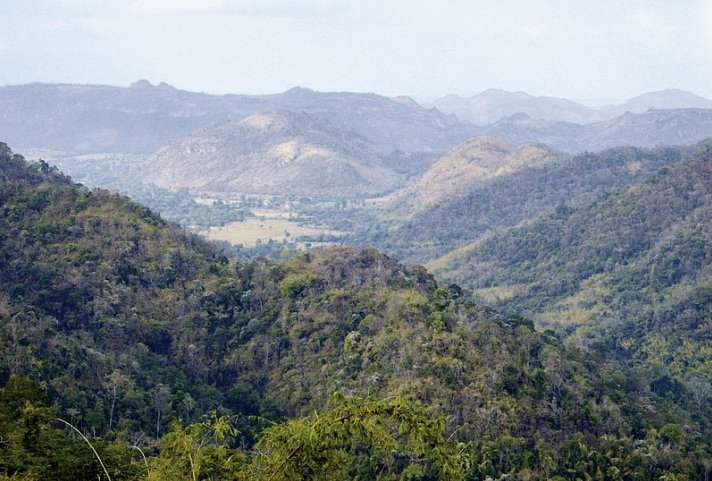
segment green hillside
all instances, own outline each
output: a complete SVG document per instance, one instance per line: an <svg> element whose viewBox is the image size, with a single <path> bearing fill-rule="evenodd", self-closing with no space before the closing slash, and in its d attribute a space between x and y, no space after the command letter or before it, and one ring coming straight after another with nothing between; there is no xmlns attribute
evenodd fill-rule
<svg viewBox="0 0 712 481"><path fill-rule="evenodd" d="M263 259L232 264L206 244L126 198L111 193L80 188L43 163L29 165L2 144L0 151L0 434L0 479L96 479L102 475L90 451L79 452L80 439L69 436L52 421L57 415L80 427L112 459L113 479L342 479L346 470L353 479L374 478L381 472L384 479L456 479L461 468L469 480L508 474L524 479L687 479L703 475L708 458L708 428L695 411L686 412L649 388L645 380L585 351L564 346L552 332L536 333L531 322L517 316L504 316L475 304L456 286L441 286L421 267L407 267L373 249L325 249L276 262ZM148 447L149 477L131 461L130 444ZM335 390L348 399L340 404L329 403ZM222 415L229 417L239 433L227 428ZM449 466L457 450L460 469ZM382 401L347 400L370 395ZM271 421L287 421L264 429Z"/></svg>
<svg viewBox="0 0 712 481"><path fill-rule="evenodd" d="M650 387L667 395L687 400L701 408L709 421L712 368L712 149L707 145L643 183L604 196L589 204L571 208L560 206L555 214L463 248L438 261L438 275L476 291L480 296L501 309L520 312L534 318L539 325L552 328L585 345L652 370L657 378ZM683 395L681 381L690 391Z"/></svg>

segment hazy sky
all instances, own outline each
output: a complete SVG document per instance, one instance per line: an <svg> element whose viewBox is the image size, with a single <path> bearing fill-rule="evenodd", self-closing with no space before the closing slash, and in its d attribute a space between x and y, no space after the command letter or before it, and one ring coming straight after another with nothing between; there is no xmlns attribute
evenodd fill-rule
<svg viewBox="0 0 712 481"><path fill-rule="evenodd" d="M298 0L2 0L2 27L0 31L0 85L42 82L100 83L125 86L142 77L155 83L164 81L178 88L216 93L274 93L299 85L319 90L344 90L394 95L407 94L424 101L451 93L470 95L492 87L590 101L626 99L646 91L679 88L712 98L712 0Z"/></svg>

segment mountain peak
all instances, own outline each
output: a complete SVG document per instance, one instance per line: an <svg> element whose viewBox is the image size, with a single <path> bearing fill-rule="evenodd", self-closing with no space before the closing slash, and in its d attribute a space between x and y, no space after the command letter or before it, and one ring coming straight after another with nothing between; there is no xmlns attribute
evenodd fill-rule
<svg viewBox="0 0 712 481"><path fill-rule="evenodd" d="M415 107L419 107L419 104L412 98L408 96L402 95L400 96L392 97L391 99L396 102L400 104Z"/></svg>
<svg viewBox="0 0 712 481"><path fill-rule="evenodd" d="M633 98L619 107L623 110L628 110L634 113L642 113L652 108L659 109L692 108L712 108L712 100L710 100L687 91L679 89L669 89L665 90L649 92Z"/></svg>
<svg viewBox="0 0 712 481"><path fill-rule="evenodd" d="M437 205L471 192L474 188L499 177L511 174L516 171L528 167L542 165L562 158L560 154L545 146L531 143L516 147L497 137L486 135L481 135L464 142L453 149L439 159L415 182L407 186L394 195L385 208L390 211L389 215L398 223L422 214Z"/></svg>
<svg viewBox="0 0 712 481"><path fill-rule="evenodd" d="M491 88L484 91L479 94L472 97L473 99L479 97L488 98L500 98L508 100L512 98L523 99L533 99L537 97L522 91L518 91L514 92L495 88Z"/></svg>
<svg viewBox="0 0 712 481"><path fill-rule="evenodd" d="M309 88L299 86L295 86L287 90L280 95L290 97L309 97L318 92L314 90Z"/></svg>
<svg viewBox="0 0 712 481"><path fill-rule="evenodd" d="M150 88L154 86L147 80L145 79L138 79L140 80L134 82L130 84L130 88Z"/></svg>

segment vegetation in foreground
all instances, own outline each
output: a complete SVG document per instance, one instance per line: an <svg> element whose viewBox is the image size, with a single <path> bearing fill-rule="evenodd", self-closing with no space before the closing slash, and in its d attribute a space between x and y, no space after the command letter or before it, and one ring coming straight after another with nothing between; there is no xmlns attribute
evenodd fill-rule
<svg viewBox="0 0 712 481"><path fill-rule="evenodd" d="M619 368L584 351L563 346L552 332L538 333L525 318L503 316L472 304L456 286L439 286L422 267L408 268L372 249L353 250L336 248L296 255L288 261L259 260L230 264L208 245L125 198L106 192L79 188L45 164L28 165L4 146L0 166L0 320L2 400L0 471L15 479L96 479L103 471L87 445L55 419L59 417L77 426L92 440L114 479L144 479L148 473L134 446L148 448L148 467L157 479L237 479L249 472L253 479L312 479L373 478L378 472L396 479L456 479L461 468L466 480L512 475L522 479L691 479L705 475L709 455L704 423L651 389L650 380ZM298 463L291 472L277 455L298 449L290 459ZM333 424L334 432L319 430L349 413L350 424ZM351 399L329 404L335 390ZM394 417L397 402L409 418Z"/></svg>

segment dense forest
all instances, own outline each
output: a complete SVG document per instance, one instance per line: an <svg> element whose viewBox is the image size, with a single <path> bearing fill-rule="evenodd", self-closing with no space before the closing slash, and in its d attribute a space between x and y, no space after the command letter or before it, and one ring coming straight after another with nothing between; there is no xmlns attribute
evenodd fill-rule
<svg viewBox="0 0 712 481"><path fill-rule="evenodd" d="M230 262L214 248L124 197L104 191L82 188L43 162L30 165L3 145L0 154L0 418L0 475L10 479L97 479L104 471L88 445L58 418L75 426L94 443L113 479L411 479L480 479L510 475L525 479L690 479L703 477L709 469L708 424L695 410L686 410L655 387L658 381L616 365L588 351L563 345L554 332L536 332L531 321L482 308L454 285L440 285L421 266L407 267L373 249L328 248L275 261ZM146 464L132 445L145 451Z"/></svg>
<svg viewBox="0 0 712 481"><path fill-rule="evenodd" d="M574 207L560 205L552 215L503 232L454 252L437 262L442 276L474 290L484 299L501 309L528 314L539 324L628 364L646 368L658 377L653 389L686 405L709 424L712 369L712 274L710 267L712 228L712 148L708 143L646 181L601 197L590 203Z"/></svg>

